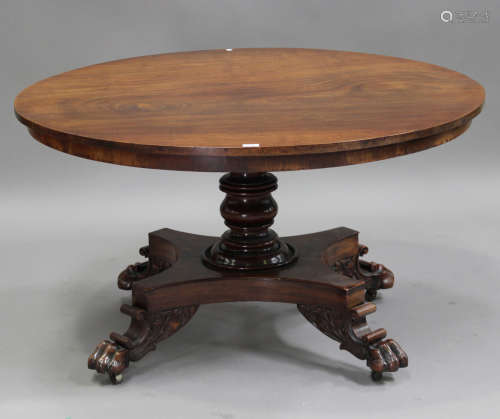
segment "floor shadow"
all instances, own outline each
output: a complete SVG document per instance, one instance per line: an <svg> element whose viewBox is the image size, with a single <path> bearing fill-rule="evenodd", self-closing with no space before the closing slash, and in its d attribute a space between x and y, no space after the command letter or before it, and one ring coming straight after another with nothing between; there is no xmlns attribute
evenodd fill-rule
<svg viewBox="0 0 500 419"><path fill-rule="evenodd" d="M176 336L172 336L172 345L157 349L161 354L143 368L138 368L134 375L147 375L159 370L159 373L184 368L185 364L171 362L186 355L171 346L189 346L196 355L189 358L204 364L209 364L219 357L237 357L242 353L250 353L279 362L287 362L310 370L313 368L339 375L358 384L367 384L371 382L368 371L361 361L360 367L336 360L334 356L328 357L289 343L281 337L277 325L280 324L292 329L307 322L299 313L294 305L276 304L272 307L267 303L226 303L202 306L190 324ZM332 340L331 353L337 352L338 344ZM227 318L231 318L232 326L227 325Z"/></svg>

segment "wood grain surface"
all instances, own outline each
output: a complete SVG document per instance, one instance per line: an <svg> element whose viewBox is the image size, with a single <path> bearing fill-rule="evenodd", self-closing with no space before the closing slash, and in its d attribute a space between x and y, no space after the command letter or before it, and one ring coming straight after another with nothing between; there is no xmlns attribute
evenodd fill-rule
<svg viewBox="0 0 500 419"><path fill-rule="evenodd" d="M94 65L63 73L38 82L21 92L15 100L15 112L18 119L28 127L33 137L45 144L59 150L86 158L118 164L165 169L209 171L259 171L292 170L345 165L387 158L420 150L446 142L463 132L481 109L485 95L482 86L465 75L436 65L399 58L351 52L308 49L235 49L172 53L126 59Z"/></svg>

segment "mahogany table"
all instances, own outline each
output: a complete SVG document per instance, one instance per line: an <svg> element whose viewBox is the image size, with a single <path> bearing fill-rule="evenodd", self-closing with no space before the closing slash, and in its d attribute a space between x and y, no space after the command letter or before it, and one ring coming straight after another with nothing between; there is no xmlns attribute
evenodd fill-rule
<svg viewBox="0 0 500 419"><path fill-rule="evenodd" d="M358 231L343 227L312 234L281 238L270 228L278 208L270 193L277 189L277 179L270 171L311 169L363 163L408 154L446 143L464 132L481 109L485 97L482 86L464 75L435 65L405 59L362 53L307 49L231 49L154 55L108 62L74 70L45 79L23 90L15 100L15 114L35 139L55 149L81 157L116 164L159 169L217 172L230 172L220 178L220 189L227 194L219 209L229 229L218 238L185 233L165 228L149 233L149 245L139 249L146 260L127 267L118 277L118 287L132 292L132 303L122 305L120 310L132 320L125 334L111 333L110 340L103 340L88 358L88 368L108 374L113 384L121 381L124 370L186 324L202 304L237 301L293 302L308 321L358 358L366 361L374 379L408 365L408 357L398 343L386 337L385 329L370 330L365 318L377 309L372 302L378 290L393 287L394 274L383 265L362 260L368 249L358 241Z"/></svg>

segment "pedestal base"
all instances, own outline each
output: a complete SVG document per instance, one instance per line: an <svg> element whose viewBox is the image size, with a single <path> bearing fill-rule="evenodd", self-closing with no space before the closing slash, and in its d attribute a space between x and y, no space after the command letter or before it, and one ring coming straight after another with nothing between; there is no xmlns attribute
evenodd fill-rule
<svg viewBox="0 0 500 419"><path fill-rule="evenodd" d="M120 274L117 284L121 289L132 289L132 305L123 305L120 310L131 318L130 328L123 334L111 333L110 340L103 340L89 357L88 367L109 375L113 383L119 383L130 361L136 361L155 348L157 343L173 334L188 322L201 304L237 301L261 301L295 303L305 318L326 335L339 342L341 348L366 361L374 379L380 378L383 371L395 371L408 365L407 355L395 341L386 338L385 329L370 330L365 317L375 311L375 304L366 301L373 299L378 289L392 287L394 280L393 273L382 265L363 261L359 259L368 249L358 243L358 232L341 227L319 233L283 238L283 242L290 244L300 255L294 262L267 270L243 271L210 267L199 259L218 238L184 233L168 229L159 230L149 234L149 246L141 249L141 254L147 258L146 262L131 265Z"/></svg>
<svg viewBox="0 0 500 419"><path fill-rule="evenodd" d="M244 271L264 270L284 266L294 262L297 257L297 252L291 245L280 239L275 231L270 228L278 209L277 204L270 193L277 189L277 179L272 173L230 173L223 176L220 180L220 190L226 193L226 197L223 201L220 208L221 214L229 228L222 236L208 247L202 255L203 262L216 269L222 269Z"/></svg>

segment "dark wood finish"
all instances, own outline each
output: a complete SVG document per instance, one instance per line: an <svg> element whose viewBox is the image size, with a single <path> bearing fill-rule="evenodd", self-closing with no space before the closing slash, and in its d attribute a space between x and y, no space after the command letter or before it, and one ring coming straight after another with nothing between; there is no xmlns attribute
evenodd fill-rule
<svg viewBox="0 0 500 419"><path fill-rule="evenodd" d="M376 380L381 378L380 374L386 371L394 372L408 366L408 356L398 343L392 339L384 340L388 332L381 328L373 331L367 326L366 315L372 313L377 309L373 303L365 303L350 309L328 306L299 304L298 309L316 328L331 338L341 343L340 349L345 349L360 359L367 360L367 364L375 374L371 376Z"/></svg>
<svg viewBox="0 0 500 419"><path fill-rule="evenodd" d="M368 274L358 274L364 270L363 263L359 258L366 248L358 243L358 232L344 227L323 232L284 238L285 242L300 250L300 256L295 263L267 270L245 271L222 269L214 269L200 262L200 255L218 239L214 237L202 236L164 229L149 234L149 246L140 252L148 258L147 264L169 266L158 273L144 269L145 274L138 278L132 270L127 269L119 276L119 286L127 275L131 277L125 282L131 284L133 305L123 305L121 311L132 318L131 325L125 334L111 333L110 339L100 343L89 358L89 368L109 375L114 383L121 381L122 373L131 361L136 361L153 349L158 341L167 337L189 320L200 304L240 301L257 301L297 303L300 312L321 331L341 343L341 348L349 351L359 358L367 360L367 365L375 372L394 371L408 364L406 353L392 340L384 340L386 333L382 328L372 333L366 323L366 316L375 311L375 304L365 302L367 290L393 286L393 275L386 283L373 281ZM354 260L360 268L341 271L338 264L346 265L346 259Z"/></svg>
<svg viewBox="0 0 500 419"><path fill-rule="evenodd" d="M41 81L21 92L15 102L15 112L19 120L27 126L34 138L55 149L86 158L123 165L175 170L254 172L305 169L345 165L389 158L418 151L444 143L461 134L480 111L484 100L484 89L465 75L435 65L399 58L351 52L304 49L237 49L175 53L140 57L99 64L67 72ZM258 148L245 145L258 144Z"/></svg>
<svg viewBox="0 0 500 419"><path fill-rule="evenodd" d="M220 180L220 190L227 194L221 205L221 214L230 229L223 234L221 238L203 253L203 259L208 265L218 268L241 270L248 270L267 269L292 263L296 258L296 250L279 239L275 231L270 228L274 221L278 208L276 201L272 197L271 192L277 189L277 180L275 176L269 173L230 173L223 176Z"/></svg>
<svg viewBox="0 0 500 419"><path fill-rule="evenodd" d="M464 75L435 65L393 57L338 51L303 49L237 49L164 54L109 62L78 69L43 80L25 89L15 100L15 114L35 139L58 150L89 159L125 165L163 169L231 172L221 178L220 187L227 195L220 208L229 230L219 238L195 235L164 229L149 234L149 245L140 250L147 261L128 266L118 277L119 288L132 291L132 305L124 304L120 310L132 319L125 334L111 333L110 340L103 340L89 357L88 368L110 375L111 381L118 384L130 361L137 361L188 322L201 304L235 301L261 301L293 303L312 324L358 358L366 360L374 379L408 365L408 356L395 341L386 338L385 329L370 330L365 317L375 311L374 299L378 290L393 287L394 275L387 267L360 259L369 250L358 242L358 232L342 227L323 232L280 239L271 227L278 208L270 193L276 189L276 178L267 171L307 169L363 163L413 153L448 142L465 131L482 108L485 95L481 85Z"/></svg>
<svg viewBox="0 0 500 419"><path fill-rule="evenodd" d="M149 352L156 349L156 344L170 336L186 324L198 309L197 305L173 308L159 312L147 312L135 306L125 304L121 306L121 312L131 317L131 323L124 335L114 332L109 335L112 341L106 340L101 341L88 359L88 368L104 374L108 374L113 384L119 384L122 380L122 373L129 365L129 361L137 361Z"/></svg>
<svg viewBox="0 0 500 419"><path fill-rule="evenodd" d="M125 290L131 290L133 282L143 279L160 272L169 267L170 265L166 258L159 258L156 260L149 259L149 247L145 246L138 250L140 254L148 259L146 262L139 262L129 266L123 271L122 271L118 277L118 288Z"/></svg>
<svg viewBox="0 0 500 419"><path fill-rule="evenodd" d="M361 245L360 246L357 254L348 256L344 258L335 260L334 268L345 275L364 280L367 288L366 299L370 301L376 298L378 289L383 289L392 288L394 283L394 276L392 272L383 265L365 261L359 258L368 253L368 247Z"/></svg>

